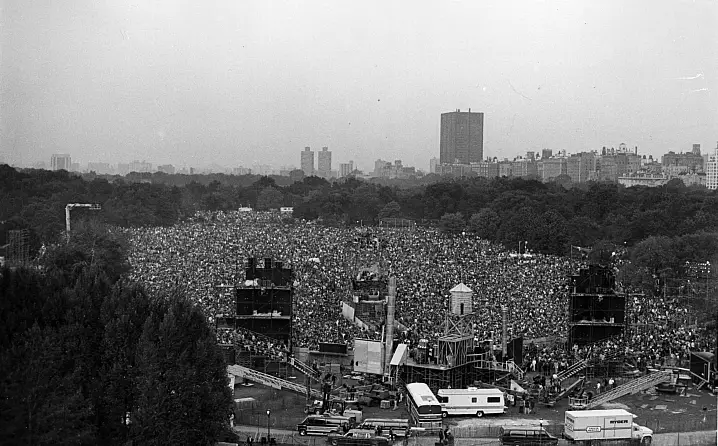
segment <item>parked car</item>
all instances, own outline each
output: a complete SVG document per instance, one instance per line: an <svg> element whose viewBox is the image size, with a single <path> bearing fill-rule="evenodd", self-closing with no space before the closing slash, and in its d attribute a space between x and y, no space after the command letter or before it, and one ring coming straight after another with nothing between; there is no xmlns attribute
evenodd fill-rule
<svg viewBox="0 0 718 446"><path fill-rule="evenodd" d="M554 446L558 445L558 438L550 434L544 428L535 426L529 427L510 426L501 428L499 438L501 445L520 446Z"/></svg>
<svg viewBox="0 0 718 446"><path fill-rule="evenodd" d="M335 434L333 433L329 434L328 439L329 443L333 446L389 446L389 438L382 436L378 436L372 431L357 429L352 429L344 435Z"/></svg>

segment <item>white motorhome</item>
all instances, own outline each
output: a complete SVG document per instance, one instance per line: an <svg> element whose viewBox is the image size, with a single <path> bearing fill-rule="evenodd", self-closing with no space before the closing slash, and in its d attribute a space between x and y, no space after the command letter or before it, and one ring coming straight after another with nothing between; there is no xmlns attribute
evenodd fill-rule
<svg viewBox="0 0 718 446"><path fill-rule="evenodd" d="M498 389L481 389L473 387L467 389L439 389L437 396L442 408L442 417L446 417L449 415L470 415L480 417L486 414L503 414L505 411L504 393Z"/></svg>

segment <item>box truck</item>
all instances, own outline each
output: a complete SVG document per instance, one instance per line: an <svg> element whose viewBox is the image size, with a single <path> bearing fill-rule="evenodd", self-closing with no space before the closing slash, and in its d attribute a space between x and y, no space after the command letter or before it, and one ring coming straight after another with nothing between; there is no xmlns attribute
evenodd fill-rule
<svg viewBox="0 0 718 446"><path fill-rule="evenodd" d="M623 444L650 445L652 441L653 431L647 428L634 423L635 416L626 410L620 409L600 410L566 411L563 437L572 442L580 442L593 445L619 443Z"/></svg>

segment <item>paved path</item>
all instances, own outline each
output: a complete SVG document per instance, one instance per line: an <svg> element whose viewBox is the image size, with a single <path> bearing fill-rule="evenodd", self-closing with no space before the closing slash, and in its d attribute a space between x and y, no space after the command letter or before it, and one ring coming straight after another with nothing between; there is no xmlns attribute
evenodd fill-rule
<svg viewBox="0 0 718 446"><path fill-rule="evenodd" d="M717 446L715 431L704 431L700 432L666 433L654 435L652 446ZM279 429L271 429L271 434L279 443L310 446L324 446L328 444L324 436L299 436L295 430ZM241 440L246 441L247 436L251 436L256 439L267 436L267 427L243 425L237 425L233 428L240 436ZM456 438L454 446L491 446L500 444L496 438ZM433 446L438 441L438 437L413 437L408 440L408 446ZM560 440L559 445L570 445L568 441ZM400 440L396 446L403 445Z"/></svg>

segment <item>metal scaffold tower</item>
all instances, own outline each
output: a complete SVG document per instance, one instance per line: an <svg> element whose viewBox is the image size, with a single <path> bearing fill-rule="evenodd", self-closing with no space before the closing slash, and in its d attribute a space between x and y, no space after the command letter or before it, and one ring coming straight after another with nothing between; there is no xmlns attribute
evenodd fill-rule
<svg viewBox="0 0 718 446"><path fill-rule="evenodd" d="M444 335L438 338L438 356L440 363L448 365L450 367L464 365L467 361L468 354L473 354L474 348L474 336L470 324L465 316L457 316L447 311L445 323Z"/></svg>
<svg viewBox="0 0 718 446"><path fill-rule="evenodd" d="M8 264L16 267L25 266L29 263L29 233L27 229L23 229L19 230L8 230L8 245L7 258L6 260Z"/></svg>

